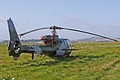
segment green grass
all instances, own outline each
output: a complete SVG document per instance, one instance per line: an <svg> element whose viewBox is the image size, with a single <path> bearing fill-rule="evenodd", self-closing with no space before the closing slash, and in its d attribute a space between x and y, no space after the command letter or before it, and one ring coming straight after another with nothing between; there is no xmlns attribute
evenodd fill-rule
<svg viewBox="0 0 120 80"><path fill-rule="evenodd" d="M41 80L120 80L120 44L109 42L101 42L97 43L97 42L95 43L75 43L73 44L73 48L76 48L80 50L78 50L72 51L71 57L65 58L57 58L53 59L47 56L43 57L39 57L35 56L35 60L31 60L31 55L29 54L22 54L18 60L19 61L14 61L13 58L8 56L7 48L8 47L4 45L0 45L0 80Z"/></svg>

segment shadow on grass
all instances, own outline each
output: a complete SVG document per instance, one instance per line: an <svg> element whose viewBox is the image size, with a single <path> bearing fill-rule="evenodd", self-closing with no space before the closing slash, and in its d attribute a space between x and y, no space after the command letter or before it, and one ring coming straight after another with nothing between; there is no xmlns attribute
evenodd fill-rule
<svg viewBox="0 0 120 80"><path fill-rule="evenodd" d="M44 60L46 61L41 61L37 63L33 63L33 65L31 62L30 66L37 66L35 67L40 66L51 66L56 65L62 62L65 63L75 60L77 58L67 57L54 57L53 60L48 61Z"/></svg>
<svg viewBox="0 0 120 80"><path fill-rule="evenodd" d="M65 57L54 57L54 60L50 61L46 61L46 59L44 62L44 60L37 63L32 63L28 66L37 66L35 67L40 66L51 66L56 65L60 63L66 63L71 62L76 60L80 62L78 63L85 63L89 61L91 61L98 58L104 58L105 56L106 55L110 53L105 53L107 54L97 55L80 55Z"/></svg>

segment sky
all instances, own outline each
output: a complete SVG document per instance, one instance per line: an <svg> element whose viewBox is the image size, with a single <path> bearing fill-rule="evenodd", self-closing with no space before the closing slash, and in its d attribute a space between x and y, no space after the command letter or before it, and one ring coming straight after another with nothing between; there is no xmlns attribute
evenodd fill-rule
<svg viewBox="0 0 120 80"><path fill-rule="evenodd" d="M13 22L14 22L16 29L18 33L19 34L33 29L45 27L49 27L54 25L62 27L69 28L77 29L91 32L99 34L113 38L117 38L120 37L120 0L0 0L0 40L7 40L9 39L9 35L7 23L7 19L12 18ZM90 37L95 37L93 36L81 33L76 32L72 32L63 30L57 30L57 34L61 37L59 38L67 38L71 40L80 39ZM39 39L40 36L45 36L43 35L51 34L51 30L42 30L24 36L25 39Z"/></svg>

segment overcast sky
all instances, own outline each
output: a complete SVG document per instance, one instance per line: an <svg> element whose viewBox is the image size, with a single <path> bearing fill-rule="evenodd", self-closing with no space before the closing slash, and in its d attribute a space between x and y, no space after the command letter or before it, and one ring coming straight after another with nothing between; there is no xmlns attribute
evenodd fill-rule
<svg viewBox="0 0 120 80"><path fill-rule="evenodd" d="M7 19L12 18L12 19L15 24L18 33L23 33L23 32L38 28L46 27L55 25L58 26L64 27L77 29L84 30L91 32L100 34L114 38L120 37L120 0L0 0L0 40L3 39L1 40L9 39L8 28L6 21ZM89 37L94 37L92 36L81 33L66 31L57 30L59 31L57 32L61 38L75 39L79 39ZM25 36L26 39L32 39L30 38L38 39L40 38L38 37L46 34L51 34L51 31L49 30L41 30L43 31L38 31Z"/></svg>

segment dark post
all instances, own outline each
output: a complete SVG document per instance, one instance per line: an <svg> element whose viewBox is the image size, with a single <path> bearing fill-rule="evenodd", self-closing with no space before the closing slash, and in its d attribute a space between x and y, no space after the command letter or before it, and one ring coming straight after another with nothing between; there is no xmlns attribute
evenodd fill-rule
<svg viewBox="0 0 120 80"><path fill-rule="evenodd" d="M32 53L32 60L34 60L34 53Z"/></svg>

